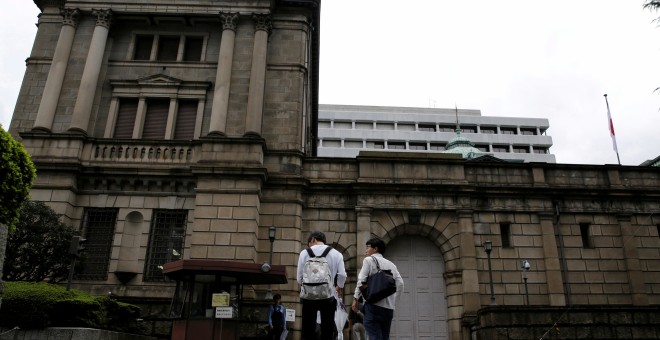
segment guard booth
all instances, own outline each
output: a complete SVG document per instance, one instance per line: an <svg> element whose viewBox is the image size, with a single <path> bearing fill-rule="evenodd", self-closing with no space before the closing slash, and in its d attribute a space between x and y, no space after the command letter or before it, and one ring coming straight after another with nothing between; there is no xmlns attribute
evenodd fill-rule
<svg viewBox="0 0 660 340"><path fill-rule="evenodd" d="M179 260L167 263L163 267L163 273L168 277L176 281L176 288L170 311L170 316L173 320L171 340L241 340L241 325L255 322L242 319L239 312L244 303L243 296L243 285L268 284L287 284L285 265L272 265L269 270L264 271L261 264L229 261L211 260Z"/></svg>

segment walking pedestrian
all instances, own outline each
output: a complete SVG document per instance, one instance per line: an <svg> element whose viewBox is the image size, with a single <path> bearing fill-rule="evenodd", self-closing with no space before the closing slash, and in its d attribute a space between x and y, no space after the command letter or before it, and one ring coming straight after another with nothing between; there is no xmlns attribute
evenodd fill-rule
<svg viewBox="0 0 660 340"><path fill-rule="evenodd" d="M364 324L369 340L389 340L391 325L397 299L403 291L404 287L404 282L396 266L390 261L383 257L386 247L385 242L377 238L372 238L366 242L365 257L363 261L362 267L358 275L357 284L352 305L352 309L357 312L358 310L358 301L361 296L360 288L362 284L367 282L368 277L376 273L378 269L391 271L396 283L396 293L376 302L365 302L364 309Z"/></svg>

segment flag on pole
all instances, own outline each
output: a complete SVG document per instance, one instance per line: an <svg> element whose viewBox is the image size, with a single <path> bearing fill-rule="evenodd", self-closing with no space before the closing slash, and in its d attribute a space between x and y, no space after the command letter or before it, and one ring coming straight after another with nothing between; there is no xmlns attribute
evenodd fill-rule
<svg viewBox="0 0 660 340"><path fill-rule="evenodd" d="M611 117L610 108L609 110L609 105L607 102L607 95L605 95L606 99L607 106L608 124L609 129L612 140L613 145L613 149L618 155L618 150L617 146L615 133L613 125L613 121Z"/></svg>

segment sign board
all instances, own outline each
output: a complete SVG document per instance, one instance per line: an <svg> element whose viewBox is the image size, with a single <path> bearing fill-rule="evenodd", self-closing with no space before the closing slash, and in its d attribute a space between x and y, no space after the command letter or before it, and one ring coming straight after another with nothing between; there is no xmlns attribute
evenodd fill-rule
<svg viewBox="0 0 660 340"><path fill-rule="evenodd" d="M289 322L295 322L295 309L288 309L287 307L286 312L286 321Z"/></svg>
<svg viewBox="0 0 660 340"><path fill-rule="evenodd" d="M216 318L221 318L219 319L229 318L233 318L233 307L216 307L215 319Z"/></svg>
<svg viewBox="0 0 660 340"><path fill-rule="evenodd" d="M212 294L212 299L211 306L214 307L225 307L229 306L230 298L230 294L228 293L216 293Z"/></svg>

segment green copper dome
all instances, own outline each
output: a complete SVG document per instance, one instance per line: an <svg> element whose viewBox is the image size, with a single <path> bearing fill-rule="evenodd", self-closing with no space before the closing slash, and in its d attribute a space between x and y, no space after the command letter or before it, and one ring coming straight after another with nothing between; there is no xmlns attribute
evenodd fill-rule
<svg viewBox="0 0 660 340"><path fill-rule="evenodd" d="M447 143L446 150L442 152L444 153L461 154L464 159L471 159L479 157L485 155L490 154L477 149L471 141L465 137L461 136L461 129L457 127L456 132L456 136Z"/></svg>

